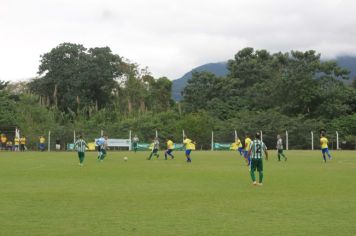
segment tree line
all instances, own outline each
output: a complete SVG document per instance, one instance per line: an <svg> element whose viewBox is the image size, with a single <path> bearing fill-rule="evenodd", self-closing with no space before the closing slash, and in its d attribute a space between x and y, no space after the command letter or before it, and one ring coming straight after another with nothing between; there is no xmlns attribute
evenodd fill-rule
<svg viewBox="0 0 356 236"><path fill-rule="evenodd" d="M323 61L318 53L314 51L282 53L271 53L266 50L256 50L252 48L240 49L228 63L229 74L223 78L207 72L195 72L183 91L183 100L175 103L171 98L172 82L166 77L154 78L148 70L112 52L109 47L95 48L86 48L81 44L63 43L41 56L37 77L28 82L11 84L4 81L0 81L0 99L1 103L0 120L2 126L17 125L27 136L44 134L45 130L51 130L63 140L72 140L72 131L82 132L87 138L92 139L98 136L99 130L104 130L110 137L127 137L128 131L132 130L144 141L149 141L157 128L162 137L173 136L176 142L180 142L183 128L190 137L198 142L198 148L209 149L211 132L213 129L219 142L233 142L233 131L237 130L240 136L260 130L264 130L266 143L274 146L275 134L290 131L290 146L296 148L307 148L310 142L308 133L322 129L332 132L338 130L345 141L354 146L356 135L356 81L350 86L342 82L348 78L349 72L339 66L333 61Z"/></svg>

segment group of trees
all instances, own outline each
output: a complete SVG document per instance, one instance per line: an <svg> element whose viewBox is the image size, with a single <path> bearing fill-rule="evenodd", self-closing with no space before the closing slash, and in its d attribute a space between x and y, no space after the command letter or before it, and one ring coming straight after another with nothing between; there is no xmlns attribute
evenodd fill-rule
<svg viewBox="0 0 356 236"><path fill-rule="evenodd" d="M89 140L96 137L102 128L109 136L126 138L129 130L137 133L142 140L149 141L154 134L154 130L158 129L163 138L169 135L179 142L182 129L190 136L199 143L198 147L209 148L211 130L215 130L217 139L228 142L233 140L232 130L237 130L240 135L264 129L267 144L272 145L276 133L288 130L292 133L291 146L297 148L306 148L309 142L307 133L321 129L339 130L347 140L355 141L356 133L356 84L346 86L342 81L348 78L348 72L332 61L322 61L315 51L283 53L272 54L265 50L255 50L251 48L242 48L228 64L229 74L223 78L207 72L196 72L183 91L183 100L175 103L171 98L172 83L167 77L153 78L147 70L112 52L109 47L85 49L84 45L64 43L41 56L38 77L25 84L21 83L17 85L0 82L0 120L1 124L16 125L28 136L44 134L47 129L56 132L62 140L71 141L73 130L82 131Z"/></svg>
<svg viewBox="0 0 356 236"><path fill-rule="evenodd" d="M234 60L230 60L228 64L229 74L225 77L220 78L206 72L194 73L184 91L184 106L188 112L194 112L202 109L210 111L221 119L235 118L240 110L261 111L272 109L280 113L291 117L301 115L306 118L331 119L354 113L356 109L356 96L355 89L349 86L345 86L342 80L347 79L348 71L337 66L336 62L328 61L320 61L320 55L314 51L283 53L271 54L264 50L255 51L251 48L245 48L237 53Z"/></svg>
<svg viewBox="0 0 356 236"><path fill-rule="evenodd" d="M109 47L86 49L83 45L67 43L63 43L41 56L41 62L38 73L39 77L31 81L28 86L30 92L39 95L40 103L50 108L55 108L62 112L77 115L81 114L90 117L94 111L98 111L102 109L109 109L119 115L130 115L139 112L143 113L150 110L155 111L162 111L167 109L173 103L170 99L171 81L164 77L155 80L146 70L139 70L138 65L131 63L118 55L112 53Z"/></svg>

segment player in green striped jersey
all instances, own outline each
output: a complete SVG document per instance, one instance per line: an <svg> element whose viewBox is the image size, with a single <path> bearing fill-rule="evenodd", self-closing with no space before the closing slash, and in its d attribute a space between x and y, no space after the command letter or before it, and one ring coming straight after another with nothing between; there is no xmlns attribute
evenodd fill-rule
<svg viewBox="0 0 356 236"><path fill-rule="evenodd" d="M88 145L87 144L83 139L82 135L80 135L78 140L75 143L75 149L78 153L79 163L80 166L83 166L83 162L84 162L86 148L88 148Z"/></svg>
<svg viewBox="0 0 356 236"><path fill-rule="evenodd" d="M251 159L250 168L250 172L251 178L253 182L253 185L257 185L255 174L255 172L256 168L259 173L259 181L258 185L262 186L263 176L263 160L262 162L263 156L263 151L265 154L265 159L268 160L268 154L266 145L261 141L261 137L260 133L256 133L255 138L250 145L250 149L248 155Z"/></svg>

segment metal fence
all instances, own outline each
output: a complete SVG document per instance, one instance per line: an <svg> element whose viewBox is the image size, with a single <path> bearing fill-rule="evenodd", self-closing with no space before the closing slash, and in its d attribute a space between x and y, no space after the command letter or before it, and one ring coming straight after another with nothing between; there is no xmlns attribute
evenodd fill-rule
<svg viewBox="0 0 356 236"><path fill-rule="evenodd" d="M67 150L69 145L74 143L77 137L82 134L87 142L94 142L94 140L104 134L112 138L131 139L131 130L124 133L119 133L114 130L90 130L70 131L61 130L53 131L49 130L33 134L22 134L20 130L20 136L26 136L26 150L39 151L40 137L43 136L45 140L45 151L63 151ZM283 139L284 149L303 150L311 150L320 148L319 140L320 138L318 131L302 132L295 132L285 131L281 132L261 130L262 138L269 149L275 149L276 145L276 137L279 133ZM204 140L198 140L193 137L188 136L197 143L198 150L213 150L214 143L227 144L232 144L237 136L238 136L243 144L245 138L246 132L235 130L227 133L227 132L212 131L210 137L205 137ZM327 132L326 136L329 141L329 149L334 150L356 150L356 135L345 135L335 130ZM140 137L140 143L151 143L151 137L155 136L159 137L161 143L161 147L165 148L166 137L161 136L157 130L153 130L144 137ZM5 129L1 130L1 133L6 135L8 139L14 143L14 139L16 135L16 131L12 128L7 130ZM184 130L180 135L175 137L171 137L175 143L181 143ZM249 131L250 138L253 139L254 133ZM114 148L114 150L121 150L121 148Z"/></svg>

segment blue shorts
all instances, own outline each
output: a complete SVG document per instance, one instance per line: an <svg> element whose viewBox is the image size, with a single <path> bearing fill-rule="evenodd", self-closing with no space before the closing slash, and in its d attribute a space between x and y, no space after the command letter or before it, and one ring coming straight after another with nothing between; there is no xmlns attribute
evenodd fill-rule
<svg viewBox="0 0 356 236"><path fill-rule="evenodd" d="M246 149L244 152L244 156L246 159L248 155L248 151Z"/></svg>
<svg viewBox="0 0 356 236"><path fill-rule="evenodd" d="M191 155L190 154L192 150L190 149L186 150L185 149L185 154L187 155Z"/></svg>
<svg viewBox="0 0 356 236"><path fill-rule="evenodd" d="M242 149L244 148L240 147L236 150L239 151L240 153L244 150Z"/></svg>
<svg viewBox="0 0 356 236"><path fill-rule="evenodd" d="M171 154L173 150L171 149L167 149L166 153L169 154Z"/></svg>
<svg viewBox="0 0 356 236"><path fill-rule="evenodd" d="M39 144L39 148L42 150L43 149L45 149L45 144Z"/></svg>
<svg viewBox="0 0 356 236"><path fill-rule="evenodd" d="M323 154L328 153L329 153L329 152L328 148L325 148L321 149L321 150Z"/></svg>

